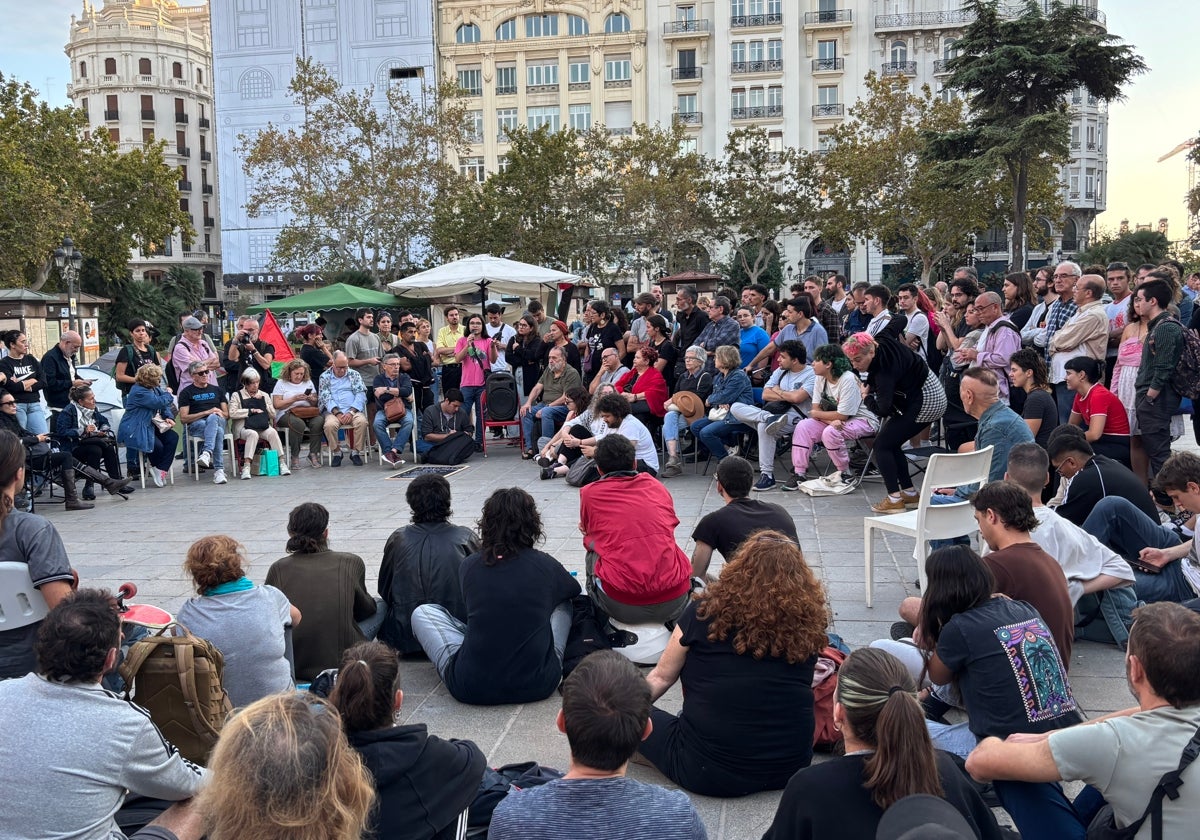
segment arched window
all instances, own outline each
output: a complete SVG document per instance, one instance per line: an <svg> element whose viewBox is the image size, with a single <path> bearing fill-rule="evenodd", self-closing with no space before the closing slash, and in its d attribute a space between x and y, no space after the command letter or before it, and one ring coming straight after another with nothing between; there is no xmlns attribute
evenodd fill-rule
<svg viewBox="0 0 1200 840"><path fill-rule="evenodd" d="M1064 252L1073 252L1079 249L1079 244L1078 229L1074 220L1069 218L1063 222L1062 246L1061 247Z"/></svg>
<svg viewBox="0 0 1200 840"><path fill-rule="evenodd" d="M957 47L957 38L945 38L943 50L943 57L945 60L949 60L957 56L958 52Z"/></svg>
<svg viewBox="0 0 1200 840"><path fill-rule="evenodd" d="M139 61L139 74L146 76L151 75L152 71L152 64L150 58L141 58Z"/></svg>
<svg viewBox="0 0 1200 840"><path fill-rule="evenodd" d="M87 65L85 61L79 61L79 76L82 78L87 78Z"/></svg>
<svg viewBox="0 0 1200 840"><path fill-rule="evenodd" d="M630 20L628 16L622 13L609 14L605 22L605 32L610 34L613 33L622 33L630 31Z"/></svg>
<svg viewBox="0 0 1200 840"><path fill-rule="evenodd" d="M567 15L567 32L568 36L583 36L589 34L589 24L586 18L576 15Z"/></svg>
<svg viewBox="0 0 1200 840"><path fill-rule="evenodd" d="M481 34L478 25L474 24L463 24L457 28L455 37L456 43L478 43L481 39Z"/></svg>
<svg viewBox="0 0 1200 840"><path fill-rule="evenodd" d="M253 68L244 72L239 81L239 93L242 100L264 99L272 97L273 87L273 82L271 77L266 71L259 68Z"/></svg>
<svg viewBox="0 0 1200 840"><path fill-rule="evenodd" d="M894 64L904 63L908 61L908 54L907 43L902 40L892 42L890 54L890 61Z"/></svg>
<svg viewBox="0 0 1200 840"><path fill-rule="evenodd" d="M183 67L181 62L173 62L172 67L172 78L177 79L183 79Z"/></svg>
<svg viewBox="0 0 1200 840"><path fill-rule="evenodd" d="M115 58L106 58L104 63L105 75L116 75L117 71L116 67L117 67Z"/></svg>
<svg viewBox="0 0 1200 840"><path fill-rule="evenodd" d="M496 41L503 41L514 40L516 37L516 19L512 18L502 23L496 28Z"/></svg>

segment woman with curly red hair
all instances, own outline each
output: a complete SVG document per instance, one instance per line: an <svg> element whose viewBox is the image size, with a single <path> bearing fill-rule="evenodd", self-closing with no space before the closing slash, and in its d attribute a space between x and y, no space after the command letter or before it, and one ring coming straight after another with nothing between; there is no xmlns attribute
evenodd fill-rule
<svg viewBox="0 0 1200 840"><path fill-rule="evenodd" d="M716 581L684 610L659 663L647 677L655 702L678 680L683 688L683 708L678 717L655 707L651 713L653 729L640 748L641 755L678 785L697 794L722 797L741 796L760 791L782 789L795 772L811 763L814 726L812 683L817 654L826 646L829 614L824 588L807 565L798 544L778 531L761 531L746 539Z"/></svg>

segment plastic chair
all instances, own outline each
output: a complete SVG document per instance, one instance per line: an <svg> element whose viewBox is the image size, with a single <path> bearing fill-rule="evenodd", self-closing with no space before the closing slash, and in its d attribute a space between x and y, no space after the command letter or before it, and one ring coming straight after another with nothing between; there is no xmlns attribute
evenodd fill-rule
<svg viewBox="0 0 1200 840"><path fill-rule="evenodd" d="M142 489L146 489L146 480L148 460L147 461L146 453L138 451L138 458L140 480ZM174 485L174 462L168 470L168 477L170 485Z"/></svg>
<svg viewBox="0 0 1200 840"><path fill-rule="evenodd" d="M190 453L190 462L196 482L200 480L200 471L196 465L204 443L203 438L190 436L187 424L183 425L185 438L185 447ZM224 445L228 452L229 458L225 465L232 471L237 464L235 442L232 434L226 430L224 437Z"/></svg>
<svg viewBox="0 0 1200 840"><path fill-rule="evenodd" d="M994 446L976 452L957 454L935 454L930 457L917 509L898 514L868 516L864 518L865 575L865 600L868 607L873 606L874 530L880 530L915 537L916 545L913 555L917 563L919 584L922 591L926 588L925 562L928 552L928 540L948 539L977 531L973 505L968 501L942 505L931 505L932 490L939 487L955 487L973 484L987 484Z"/></svg>
<svg viewBox="0 0 1200 840"><path fill-rule="evenodd" d="M30 576L28 564L21 562L0 562L0 633L28 626L42 620L48 614L49 610L43 596L33 584Z"/></svg>

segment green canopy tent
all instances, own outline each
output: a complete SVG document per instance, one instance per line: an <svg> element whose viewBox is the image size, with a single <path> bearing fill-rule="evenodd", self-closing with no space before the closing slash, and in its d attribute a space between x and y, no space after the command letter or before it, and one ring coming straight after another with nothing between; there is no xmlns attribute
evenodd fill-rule
<svg viewBox="0 0 1200 840"><path fill-rule="evenodd" d="M386 292L345 284L334 284L321 288L261 304L252 305L247 308L247 314L260 314L266 311L281 314L302 312L342 310L363 308L420 309L426 306L424 302L407 300Z"/></svg>

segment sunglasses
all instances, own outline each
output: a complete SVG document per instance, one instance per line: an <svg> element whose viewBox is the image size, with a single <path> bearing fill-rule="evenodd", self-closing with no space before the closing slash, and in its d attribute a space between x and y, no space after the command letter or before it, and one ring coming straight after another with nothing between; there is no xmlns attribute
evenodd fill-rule
<svg viewBox="0 0 1200 840"><path fill-rule="evenodd" d="M11 399L9 400L4 400L0 401L0 406L5 406L14 405L15 407L16 401Z"/></svg>

